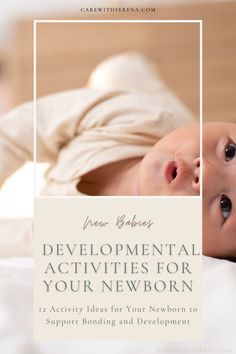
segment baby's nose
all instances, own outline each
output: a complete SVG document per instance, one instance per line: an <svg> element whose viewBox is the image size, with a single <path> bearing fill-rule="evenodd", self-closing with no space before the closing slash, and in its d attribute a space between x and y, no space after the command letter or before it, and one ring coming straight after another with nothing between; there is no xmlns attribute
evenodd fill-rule
<svg viewBox="0 0 236 354"><path fill-rule="evenodd" d="M194 163L193 176L193 187L194 189L197 193L198 195L200 192L200 158L196 158L198 159L195 159L193 163Z"/></svg>

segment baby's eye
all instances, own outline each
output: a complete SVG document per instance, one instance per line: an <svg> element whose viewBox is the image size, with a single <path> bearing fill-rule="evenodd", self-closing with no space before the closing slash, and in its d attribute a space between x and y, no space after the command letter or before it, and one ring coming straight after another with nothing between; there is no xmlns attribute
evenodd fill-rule
<svg viewBox="0 0 236 354"><path fill-rule="evenodd" d="M236 145L232 142L230 143L228 143L225 148L225 161L228 162L234 158L236 154Z"/></svg>
<svg viewBox="0 0 236 354"><path fill-rule="evenodd" d="M220 207L222 215L224 219L224 221L226 221L230 215L232 210L232 203L229 197L223 194L221 197L220 203Z"/></svg>

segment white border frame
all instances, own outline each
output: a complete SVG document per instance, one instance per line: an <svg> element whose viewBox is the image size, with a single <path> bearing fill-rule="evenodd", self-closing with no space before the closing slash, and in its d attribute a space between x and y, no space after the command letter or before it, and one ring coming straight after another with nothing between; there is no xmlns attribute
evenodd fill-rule
<svg viewBox="0 0 236 354"><path fill-rule="evenodd" d="M37 140L36 136L37 128L36 104L37 96L37 59L36 55L37 51L37 24L40 23L182 23L195 23L199 24L199 34L200 38L199 47L199 65L200 71L199 86L200 92L199 103L200 125L200 161L202 161L202 134L203 112L203 20L200 19L196 20L46 20L40 19L42 20L34 20L33 23L33 152L34 174L34 198L47 198L50 196L37 196L37 174L36 170L37 158ZM182 198L187 197L202 198L202 162L200 165L200 196L170 196L168 198ZM63 196L63 198L77 198L77 196ZM127 197L125 196L120 196L119 198ZM155 197L161 197L159 196L152 196ZM164 196L163 197L167 198L168 196ZM113 198L115 197L111 196Z"/></svg>

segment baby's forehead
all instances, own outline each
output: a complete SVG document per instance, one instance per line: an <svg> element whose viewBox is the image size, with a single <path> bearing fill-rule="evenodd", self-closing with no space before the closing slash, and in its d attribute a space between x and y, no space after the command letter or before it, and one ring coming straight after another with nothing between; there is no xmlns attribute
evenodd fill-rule
<svg viewBox="0 0 236 354"><path fill-rule="evenodd" d="M228 137L232 136L235 140L236 138L236 123L218 122L211 122L209 123L203 123L202 127L203 135L203 139L210 138L208 137L215 138L219 138L224 136L228 136Z"/></svg>
<svg viewBox="0 0 236 354"><path fill-rule="evenodd" d="M230 122L206 122L208 123L203 123L202 128L203 126L203 130L208 129L214 130L217 131L227 130L231 129L236 130L236 123Z"/></svg>

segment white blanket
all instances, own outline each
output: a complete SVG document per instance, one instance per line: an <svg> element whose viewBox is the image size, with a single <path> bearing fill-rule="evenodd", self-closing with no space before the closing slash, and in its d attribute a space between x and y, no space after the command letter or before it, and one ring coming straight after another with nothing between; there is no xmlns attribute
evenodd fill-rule
<svg viewBox="0 0 236 354"><path fill-rule="evenodd" d="M24 258L0 259L0 351L4 354L65 354L66 351L69 354L122 354L165 353L169 350L179 353L198 353L209 352L224 353L228 351L234 353L236 349L235 331L236 305L235 307L236 289L236 264L227 261L208 258L204 256L203 299L203 340L199 342L126 342L122 341L118 342L95 342L91 341L65 342L36 342L33 338L33 262L32 258Z"/></svg>

